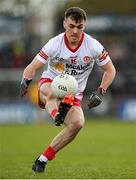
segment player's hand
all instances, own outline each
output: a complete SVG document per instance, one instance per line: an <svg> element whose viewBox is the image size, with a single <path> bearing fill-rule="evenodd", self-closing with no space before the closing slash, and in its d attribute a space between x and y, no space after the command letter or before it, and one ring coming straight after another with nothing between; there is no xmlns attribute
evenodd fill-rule
<svg viewBox="0 0 136 180"><path fill-rule="evenodd" d="M33 79L27 80L29 79L24 79L21 81L20 88L20 95L21 97L25 96L25 95L27 92L28 87L32 80Z"/></svg>
<svg viewBox="0 0 136 180"><path fill-rule="evenodd" d="M90 109L97 106L101 104L102 101L101 96L103 96L106 92L103 88L99 87L97 91L93 92L92 93L90 96L88 106Z"/></svg>

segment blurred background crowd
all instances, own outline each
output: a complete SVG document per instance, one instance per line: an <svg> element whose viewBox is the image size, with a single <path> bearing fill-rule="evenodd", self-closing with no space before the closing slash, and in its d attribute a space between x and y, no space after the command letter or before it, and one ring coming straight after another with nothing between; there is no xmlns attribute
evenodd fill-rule
<svg viewBox="0 0 136 180"><path fill-rule="evenodd" d="M63 31L63 19L64 11L69 7L74 6L78 6L84 9L87 13L88 18L85 32L86 32L101 42L108 51L117 71L116 77L103 100L103 103L97 108L93 109L88 113L87 101L91 92L97 88L101 79L101 75L102 73L96 65L88 81L88 84L84 95L83 106L86 116L111 117L117 117L125 121L129 120L134 121L136 120L136 71L135 73L136 65L136 0L120 0L116 1L108 0L0 0L0 122L30 122L35 119L45 119L45 111L40 110L37 104L37 80L41 75L42 69L34 79L30 87L27 97L22 100L19 96L19 88L23 70L32 60L46 42L52 37Z"/></svg>

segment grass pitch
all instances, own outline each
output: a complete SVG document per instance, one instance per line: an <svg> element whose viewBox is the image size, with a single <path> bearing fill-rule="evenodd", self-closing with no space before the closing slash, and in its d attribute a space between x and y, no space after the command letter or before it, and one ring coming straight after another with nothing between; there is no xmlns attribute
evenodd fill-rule
<svg viewBox="0 0 136 180"><path fill-rule="evenodd" d="M136 178L136 123L125 123L113 120L111 121L98 120L90 121L92 120L86 122L85 127L81 131L77 137L73 142L58 153L56 159L52 161L47 163L46 173L40 174L35 174L31 169L32 164L36 157L47 147L49 143L52 139L63 127L56 127L50 123L41 124L23 125L1 125L0 128L0 179L58 179L115 179L130 179Z"/></svg>

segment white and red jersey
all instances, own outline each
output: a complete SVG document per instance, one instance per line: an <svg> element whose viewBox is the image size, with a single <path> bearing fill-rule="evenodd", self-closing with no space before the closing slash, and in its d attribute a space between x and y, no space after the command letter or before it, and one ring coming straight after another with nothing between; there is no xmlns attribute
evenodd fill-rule
<svg viewBox="0 0 136 180"><path fill-rule="evenodd" d="M42 75L43 78L47 78L54 79L58 74L65 73L69 74L73 76L74 76L78 83L79 88L76 97L81 100L82 98L82 94L86 86L89 75L91 72L93 68L95 62L95 60L98 65L98 66L102 66L106 64L110 59L107 51L105 51L103 46L95 39L93 38L89 35L85 33L82 33L82 35L81 39L77 48L73 49L69 47L67 38L65 33L62 33L57 36L49 40L44 46L41 51L37 54L36 58L40 61L45 64L48 63L48 65L47 70L44 71Z"/></svg>

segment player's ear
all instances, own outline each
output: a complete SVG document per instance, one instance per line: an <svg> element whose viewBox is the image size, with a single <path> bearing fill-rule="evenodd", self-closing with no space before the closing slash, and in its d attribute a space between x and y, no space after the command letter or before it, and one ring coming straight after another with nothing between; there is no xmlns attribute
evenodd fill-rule
<svg viewBox="0 0 136 180"><path fill-rule="evenodd" d="M86 26L86 21L83 28L83 32L84 31Z"/></svg>
<svg viewBox="0 0 136 180"><path fill-rule="evenodd" d="M66 19L65 21L64 19L63 24L64 29L66 29Z"/></svg>
<svg viewBox="0 0 136 180"><path fill-rule="evenodd" d="M85 29L85 25L83 28L83 32Z"/></svg>

